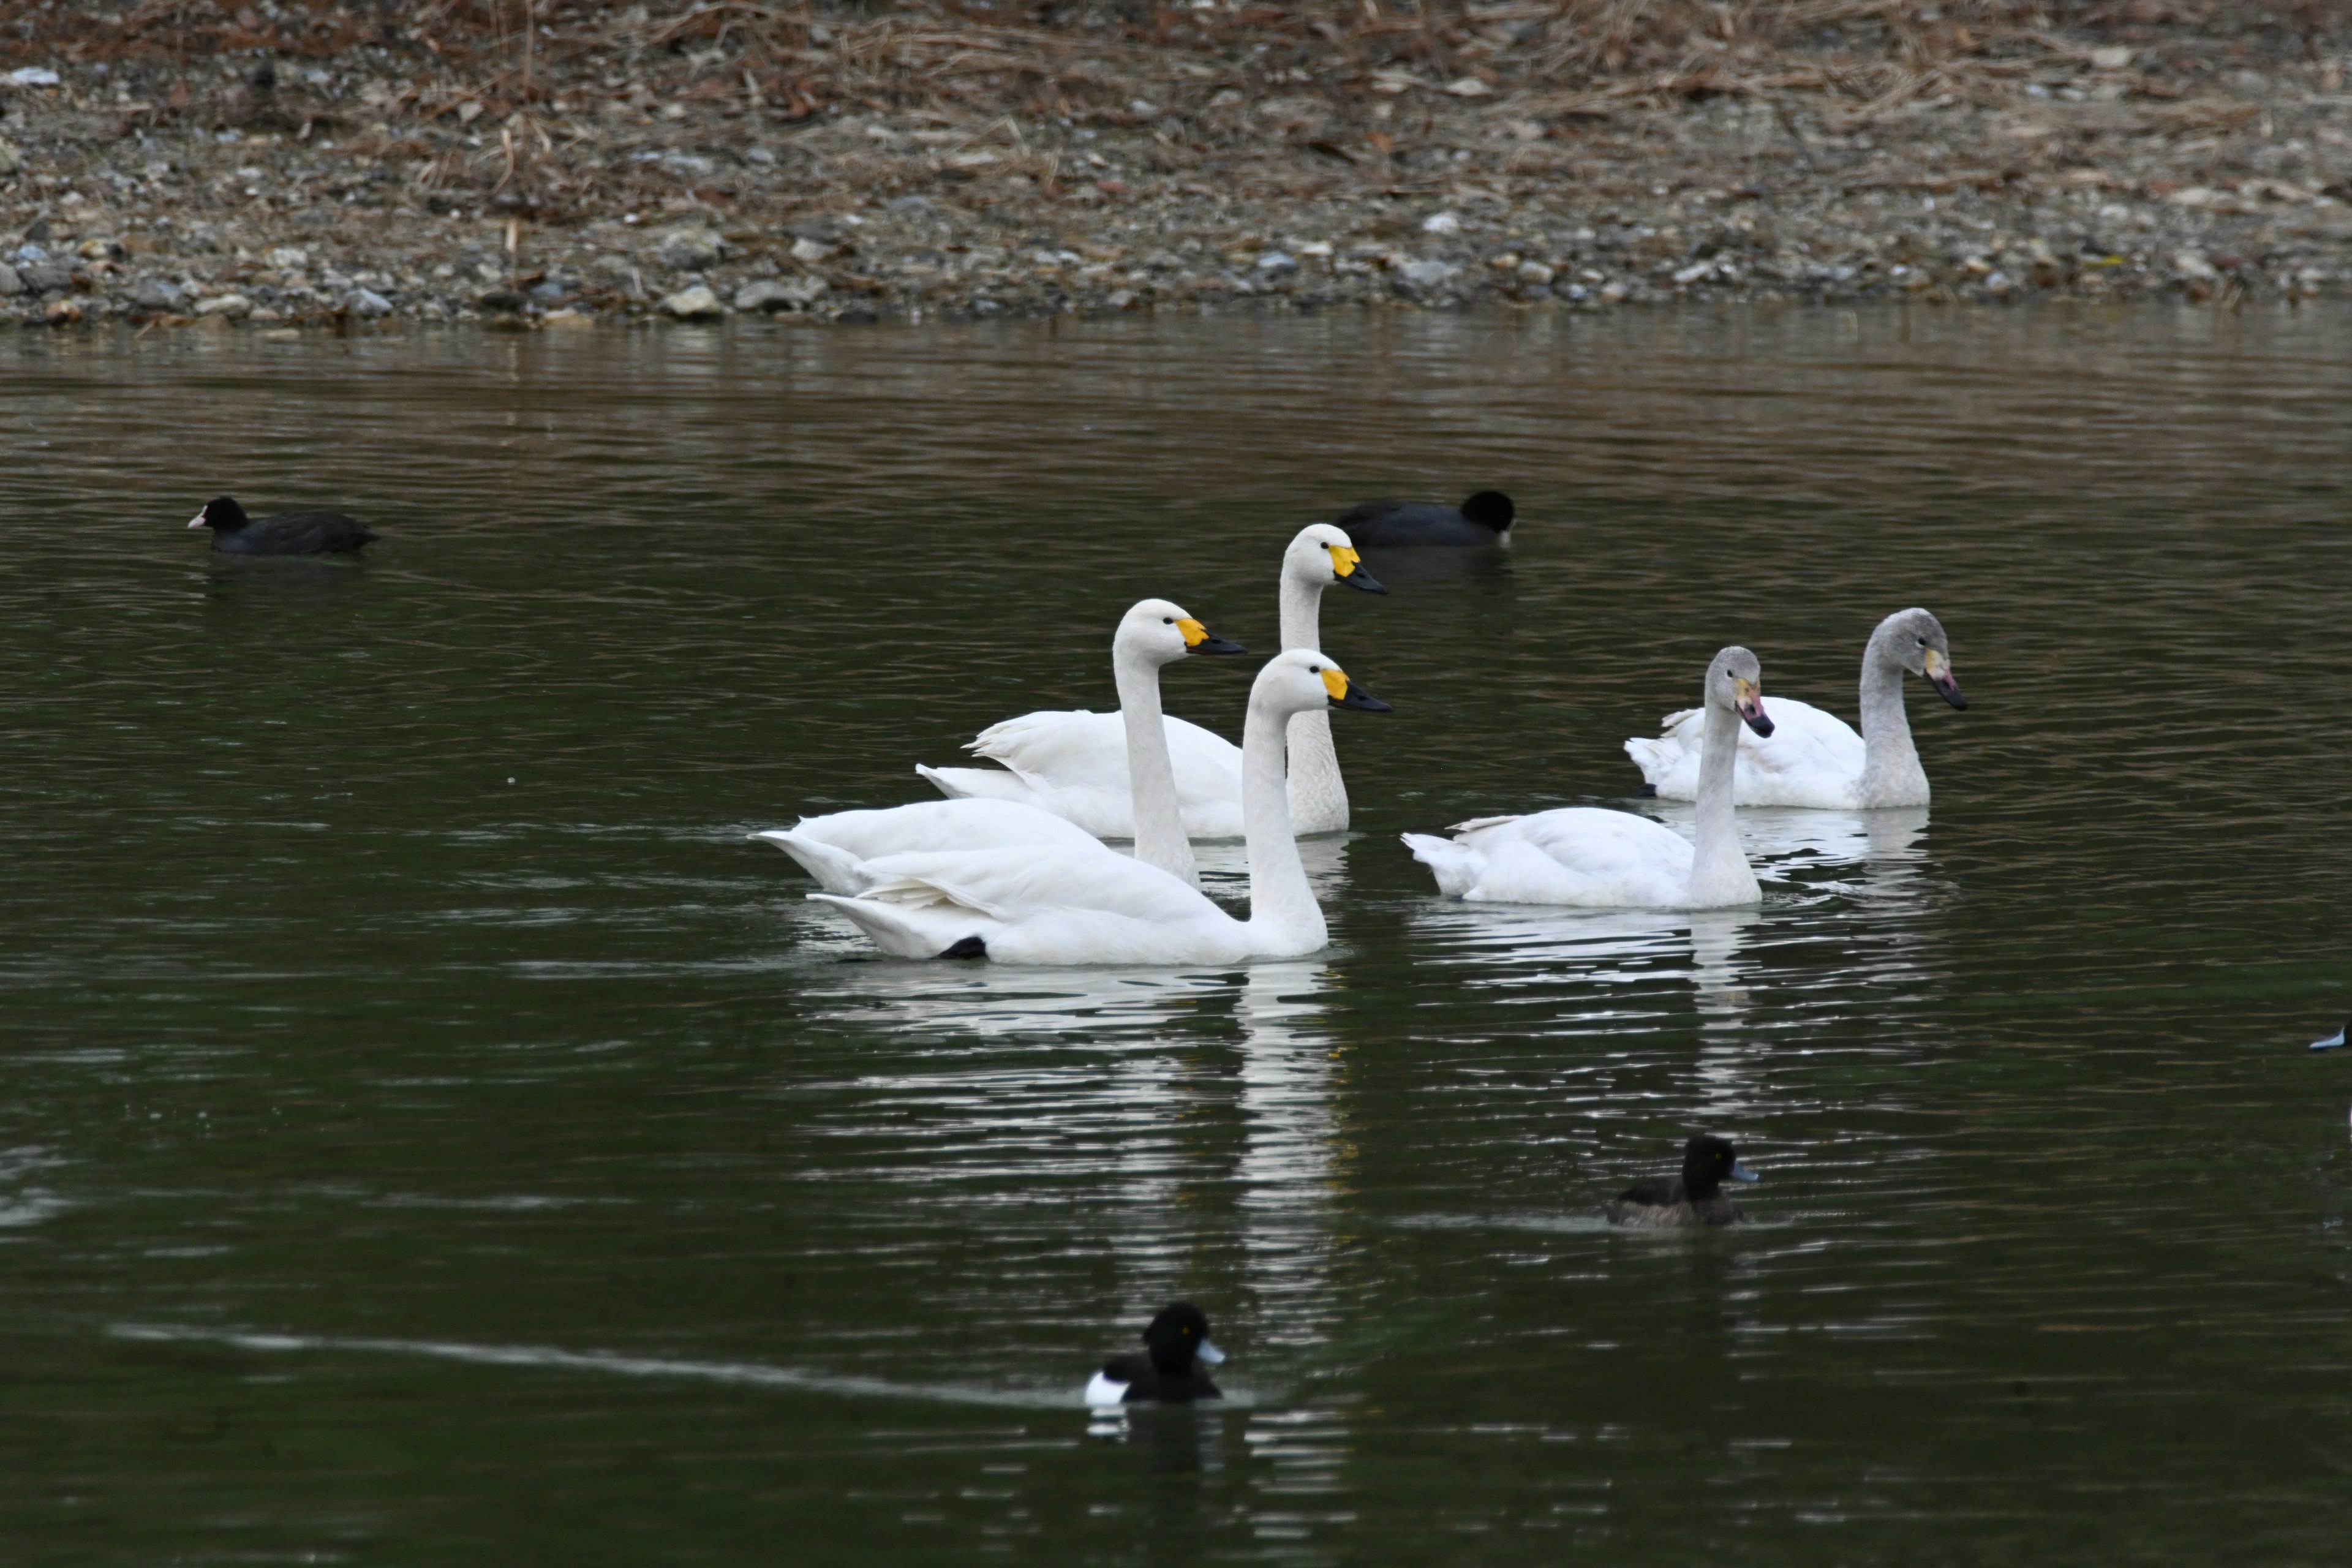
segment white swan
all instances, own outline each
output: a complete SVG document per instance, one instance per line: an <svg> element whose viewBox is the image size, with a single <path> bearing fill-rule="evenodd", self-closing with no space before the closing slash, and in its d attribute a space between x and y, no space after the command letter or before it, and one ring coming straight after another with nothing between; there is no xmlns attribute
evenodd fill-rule
<svg viewBox="0 0 2352 1568"><path fill-rule="evenodd" d="M1180 879L1099 845L1034 846L892 855L863 867L873 883L863 895L810 894L846 914L884 952L905 958L982 958L1018 963L1223 963L1309 953L1326 945L1328 933L1295 844L1285 790L1285 735L1292 716L1333 706L1387 712L1389 706L1352 689L1343 672L1316 650L1289 650L1270 660L1254 681L1244 727L1244 784L1250 872L1250 918L1238 921Z"/></svg>
<svg viewBox="0 0 2352 1568"><path fill-rule="evenodd" d="M1193 653L1243 653L1241 646L1213 636L1180 606L1164 599L1146 599L1126 612L1114 634L1112 666L1122 706L1118 713L1085 716L1112 727L1119 766L1117 783L1129 820L1135 825L1135 856L1197 887L1197 868L1181 820L1179 790L1165 743L1159 686L1159 669ZM1034 845L1091 845L1095 840L1080 824L1034 805L999 799L959 798L804 817L791 829L753 834L786 851L828 892L856 893L870 885L862 864L894 853ZM1131 777L1126 761L1130 746L1139 762Z"/></svg>
<svg viewBox="0 0 2352 1568"><path fill-rule="evenodd" d="M993 724L965 749L1003 765L1002 769L919 765L917 771L950 797L1016 801L1064 816L1099 838L1136 837L1127 773L1126 732L1114 716L1082 710L1041 710ZM1163 720L1185 833L1200 838L1236 837L1244 836L1241 751L1219 735L1179 718ZM1281 648L1318 648L1320 595L1334 581L1379 594L1386 591L1364 571L1346 532L1329 524L1315 524L1301 531L1286 549L1280 578ZM1325 713L1318 710L1296 718L1289 737L1289 797L1294 827L1301 835L1342 831L1349 824L1349 806Z"/></svg>
<svg viewBox="0 0 2352 1568"><path fill-rule="evenodd" d="M1739 846L1732 804L1732 772L1742 721L1759 734L1770 735L1775 726L1761 706L1759 665L1752 652L1733 646L1719 652L1707 670L1703 697L1705 730L1696 817L1696 844L1649 818L1625 812L1587 807L1559 808L1525 816L1484 818L1458 824L1453 839L1407 833L1402 840L1434 873L1442 893L1473 900L1535 904L1700 909L1757 903L1761 891Z"/></svg>
<svg viewBox="0 0 2352 1568"><path fill-rule="evenodd" d="M1743 733L1739 738L1733 796L1736 805L1854 809L1927 805L1931 793L1909 730L1902 689L1905 672L1921 675L1956 709L1968 705L1950 667L1948 640L1937 618L1923 608L1912 608L1886 616L1873 632L1863 658L1860 686L1861 733L1823 710L1787 698L1775 699L1775 727L1769 739ZM1688 710L1667 716L1660 738L1629 738L1624 746L1655 795L1667 799L1695 799L1700 765L1700 710Z"/></svg>

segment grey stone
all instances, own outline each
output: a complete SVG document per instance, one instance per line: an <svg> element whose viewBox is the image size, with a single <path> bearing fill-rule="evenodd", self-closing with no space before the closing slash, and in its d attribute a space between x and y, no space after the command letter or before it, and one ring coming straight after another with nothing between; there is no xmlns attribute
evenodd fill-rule
<svg viewBox="0 0 2352 1568"><path fill-rule="evenodd" d="M209 297L196 303L194 313L199 317L222 316L233 319L243 317L252 312L254 307L250 300L241 294L228 293Z"/></svg>
<svg viewBox="0 0 2352 1568"><path fill-rule="evenodd" d="M1402 269L1403 278L1417 287L1433 288L1443 284L1458 270L1451 264L1434 259L1424 259L1409 263Z"/></svg>
<svg viewBox="0 0 2352 1568"><path fill-rule="evenodd" d="M68 268L54 262L36 261L19 265L17 272L26 290L34 293L41 293L62 289L70 286L73 277Z"/></svg>
<svg viewBox="0 0 2352 1568"><path fill-rule="evenodd" d="M355 290L350 297L346 306L352 314L363 318L377 318L392 314L394 308L392 302L383 296L365 288L362 288Z"/></svg>
<svg viewBox="0 0 2352 1568"><path fill-rule="evenodd" d="M798 220L788 226L787 232L797 239L818 241L829 244L839 241L845 227L838 219L830 217L813 217Z"/></svg>
<svg viewBox="0 0 2352 1568"><path fill-rule="evenodd" d="M776 157L773 152L763 146L754 146L746 150L743 155L745 161L754 165L764 167L772 166L776 162Z"/></svg>
<svg viewBox="0 0 2352 1568"><path fill-rule="evenodd" d="M26 286L15 268L0 262L0 297L9 297L24 292Z"/></svg>
<svg viewBox="0 0 2352 1568"><path fill-rule="evenodd" d="M922 195L908 195L894 198L886 204L886 210L899 216L914 217L933 216L938 210L935 203Z"/></svg>
<svg viewBox="0 0 2352 1568"><path fill-rule="evenodd" d="M185 304L184 292L166 279L142 279L135 284L131 294L131 302L141 308L158 310L177 311Z"/></svg>
<svg viewBox="0 0 2352 1568"><path fill-rule="evenodd" d="M680 226L665 232L656 238L654 258L658 264L675 270L698 271L715 265L724 254L724 242L718 234L708 228L696 226Z"/></svg>
<svg viewBox="0 0 2352 1568"><path fill-rule="evenodd" d="M697 284L661 300L657 308L664 312L681 320L696 320L715 317L723 313L724 306L711 289L705 285Z"/></svg>
<svg viewBox="0 0 2352 1568"><path fill-rule="evenodd" d="M1269 276L1295 272L1298 269L1298 262L1286 253L1273 251L1261 255L1255 264L1258 270Z"/></svg>
<svg viewBox="0 0 2352 1568"><path fill-rule="evenodd" d="M4 138L0 138L0 176L11 175L20 171L23 165L21 156L13 144Z"/></svg>
<svg viewBox="0 0 2352 1568"><path fill-rule="evenodd" d="M794 278L783 279L760 279L745 285L735 296L734 308L740 311L768 310L805 310L825 293L829 286L824 279Z"/></svg>

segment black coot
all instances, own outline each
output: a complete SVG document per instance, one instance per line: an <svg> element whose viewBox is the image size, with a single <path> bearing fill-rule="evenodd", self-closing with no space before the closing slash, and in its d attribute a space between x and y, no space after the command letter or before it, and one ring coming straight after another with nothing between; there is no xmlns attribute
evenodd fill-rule
<svg viewBox="0 0 2352 1568"><path fill-rule="evenodd" d="M1336 520L1336 524L1347 531L1357 547L1492 545L1504 540L1516 519L1516 508L1509 497L1496 490L1483 490L1469 496L1459 508L1437 504L1377 500L1360 503Z"/></svg>
<svg viewBox="0 0 2352 1568"><path fill-rule="evenodd" d="M1732 1224L1745 1217L1720 1188L1725 1179L1751 1183L1761 1179L1738 1162L1733 1145L1719 1138L1702 1135L1688 1140L1681 1175L1652 1177L1635 1185L1608 1205L1609 1223L1639 1226L1663 1226Z"/></svg>
<svg viewBox="0 0 2352 1568"><path fill-rule="evenodd" d="M1154 1402L1178 1403L1223 1398L1202 1366L1222 1363L1225 1356L1210 1341L1210 1322L1201 1310L1188 1302L1178 1302L1162 1310L1143 1331L1147 1354L1119 1356L1107 1363L1087 1384L1085 1396L1088 1406Z"/></svg>
<svg viewBox="0 0 2352 1568"><path fill-rule="evenodd" d="M255 521L234 499L223 496L207 502L188 526L214 530L213 549L224 552L255 554L310 554L355 552L379 537L354 520L337 511L289 510Z"/></svg>

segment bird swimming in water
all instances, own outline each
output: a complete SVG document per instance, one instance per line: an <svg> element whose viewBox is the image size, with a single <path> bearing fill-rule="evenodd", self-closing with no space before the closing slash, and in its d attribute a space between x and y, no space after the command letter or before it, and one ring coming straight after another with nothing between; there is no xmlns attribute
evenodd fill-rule
<svg viewBox="0 0 2352 1568"><path fill-rule="evenodd" d="M1335 521L1359 547L1440 546L1486 546L1507 542L1508 531L1516 520L1516 507L1509 497L1496 490L1481 490L1470 496L1458 507L1384 500L1360 503Z"/></svg>
<svg viewBox="0 0 2352 1568"><path fill-rule="evenodd" d="M1720 1188L1725 1179L1752 1184L1761 1177L1739 1163L1733 1146L1720 1138L1699 1134L1686 1142L1682 1174L1674 1177L1657 1176L1641 1182L1610 1204L1606 1215L1610 1224L1650 1227L1739 1223L1745 1217Z"/></svg>
<svg viewBox="0 0 2352 1568"><path fill-rule="evenodd" d="M213 550L226 553L292 555L356 552L379 537L350 516L329 510L289 510L254 521L234 499L225 496L209 500L187 526L214 530Z"/></svg>
<svg viewBox="0 0 2352 1568"><path fill-rule="evenodd" d="M1190 1302L1178 1302L1163 1310L1141 1333L1148 1352L1112 1358L1088 1383L1084 1396L1088 1407L1142 1403L1181 1403L1223 1397L1202 1366L1223 1363L1225 1354L1211 1342L1209 1320Z"/></svg>

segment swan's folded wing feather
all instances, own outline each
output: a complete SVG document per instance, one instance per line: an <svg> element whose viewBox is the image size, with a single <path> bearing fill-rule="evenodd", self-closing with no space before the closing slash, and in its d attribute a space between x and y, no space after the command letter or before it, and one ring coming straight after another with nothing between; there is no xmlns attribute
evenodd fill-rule
<svg viewBox="0 0 2352 1568"><path fill-rule="evenodd" d="M1000 768L942 767L917 764L916 771L949 799L986 800L1037 805L1044 810L1037 789L1020 774Z"/></svg>
<svg viewBox="0 0 2352 1568"><path fill-rule="evenodd" d="M1565 807L1500 821L1463 834L1456 842L1478 861L1475 878L1463 897L1492 901L1606 906L1655 905L1672 900L1687 879L1693 852L1688 843L1658 823L1629 813L1586 807Z"/></svg>
<svg viewBox="0 0 2352 1568"><path fill-rule="evenodd" d="M1704 710L1692 708L1667 714L1661 721L1661 733L1656 737L1632 737L1625 741L1622 747L1640 770L1645 781L1660 797L1684 799L1696 797L1698 762L1704 731Z"/></svg>
<svg viewBox="0 0 2352 1568"><path fill-rule="evenodd" d="M1521 820L1519 815L1514 814L1469 819L1451 826L1445 831L1458 835L1476 832L1503 826Z"/></svg>
<svg viewBox="0 0 2352 1568"><path fill-rule="evenodd" d="M1239 837L1244 830L1241 805L1243 768L1241 750L1220 735L1184 720L1170 716L1163 718L1182 818L1188 833L1194 837Z"/></svg>
<svg viewBox="0 0 2352 1568"><path fill-rule="evenodd" d="M992 725L969 748L1005 766L1024 787L1018 795L1011 785L985 782L986 770L926 770L944 793L1026 800L1104 837L1133 837L1132 795L1122 714L1077 710L1042 710ZM1189 835L1199 837L1237 837L1242 834L1240 750L1226 740L1185 720L1163 717L1182 822Z"/></svg>
<svg viewBox="0 0 2352 1568"><path fill-rule="evenodd" d="M1739 760L1744 766L1767 775L1782 778L1813 775L1836 778L1859 777L1865 763L1866 747L1862 736L1844 721L1821 709L1794 699L1768 699L1767 710L1774 723L1774 734L1761 738L1743 725L1740 733Z"/></svg>
<svg viewBox="0 0 2352 1568"><path fill-rule="evenodd" d="M894 807L852 810L803 817L789 832L794 840L828 846L863 861L899 853L1003 847L1020 845L1092 844L1091 837L1063 817L1021 802L982 798L953 798L910 803ZM784 835L762 835L782 845Z"/></svg>
<svg viewBox="0 0 2352 1568"><path fill-rule="evenodd" d="M876 881L864 897L881 902L919 905L946 901L1008 926L1048 911L1082 911L1148 921L1174 922L1223 913L1200 892L1166 872L1090 841L1085 845L1057 845L894 855L866 863Z"/></svg>
<svg viewBox="0 0 2352 1568"><path fill-rule="evenodd" d="M1120 714L1077 710L1041 710L1003 721L986 729L965 749L1000 763L1034 783L1049 782L1058 788L1094 787L1124 791L1127 786L1124 732Z"/></svg>

